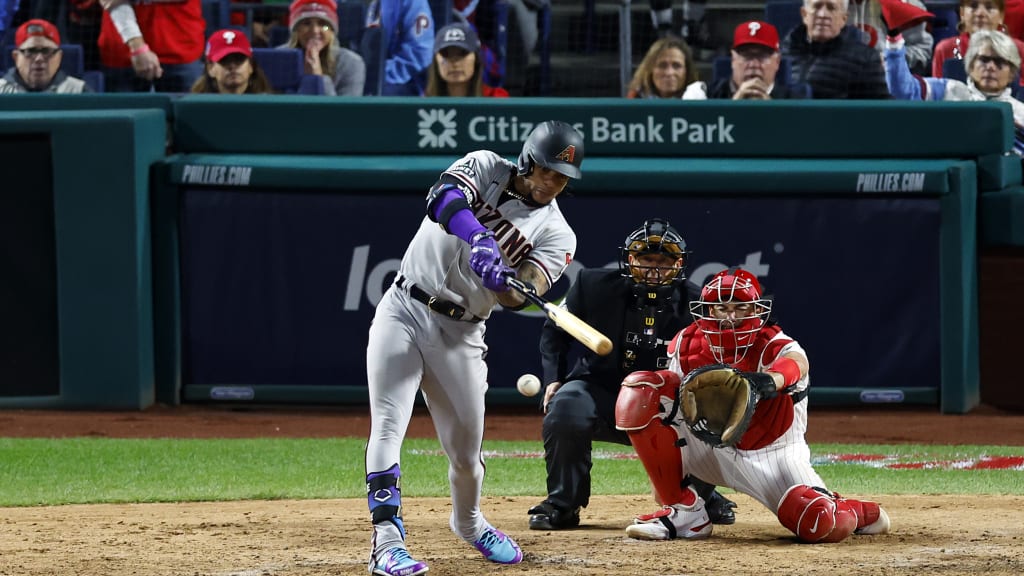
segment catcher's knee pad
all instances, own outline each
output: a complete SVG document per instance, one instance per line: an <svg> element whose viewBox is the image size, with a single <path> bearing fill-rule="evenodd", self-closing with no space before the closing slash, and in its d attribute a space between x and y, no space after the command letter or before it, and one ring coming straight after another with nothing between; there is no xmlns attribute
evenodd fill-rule
<svg viewBox="0 0 1024 576"><path fill-rule="evenodd" d="M795 534L801 541L809 543L821 543L838 542L846 538L857 529L858 519L856 512L846 500L835 498L832 493L824 489L805 485L795 485L786 492L779 503L777 515L781 523Z"/></svg>
<svg viewBox="0 0 1024 576"><path fill-rule="evenodd" d="M404 538L405 532L401 517L400 468L397 462L385 471L368 473L366 477L369 510L374 524L386 522L391 522L397 526Z"/></svg>
<svg viewBox="0 0 1024 576"><path fill-rule="evenodd" d="M662 398L666 398L670 403L674 403L680 382L678 375L668 370L654 371L639 371L629 374L622 383L617 399L615 410L615 423L617 429L626 431L643 429L662 414Z"/></svg>

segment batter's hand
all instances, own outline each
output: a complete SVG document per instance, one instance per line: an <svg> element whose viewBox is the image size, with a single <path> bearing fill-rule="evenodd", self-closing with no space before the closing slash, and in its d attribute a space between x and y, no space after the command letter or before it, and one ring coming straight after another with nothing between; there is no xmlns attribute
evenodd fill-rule
<svg viewBox="0 0 1024 576"><path fill-rule="evenodd" d="M481 276L485 287L495 292L504 292L510 289L505 281L505 276L515 276L515 271L511 268L501 263L487 267L487 268Z"/></svg>
<svg viewBox="0 0 1024 576"><path fill-rule="evenodd" d="M500 250L497 243L494 238L494 233L490 231L485 231L477 234L472 237L469 264L471 269L478 275L486 280L485 275L491 267L502 263Z"/></svg>
<svg viewBox="0 0 1024 576"><path fill-rule="evenodd" d="M548 410L548 406L555 393L559 390L563 383L559 381L554 381L549 384L546 388L543 400L543 413L546 414Z"/></svg>

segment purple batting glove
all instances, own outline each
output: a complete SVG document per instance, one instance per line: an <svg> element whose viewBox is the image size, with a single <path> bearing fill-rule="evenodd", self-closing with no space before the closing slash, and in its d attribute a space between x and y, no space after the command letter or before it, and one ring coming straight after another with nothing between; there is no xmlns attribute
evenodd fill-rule
<svg viewBox="0 0 1024 576"><path fill-rule="evenodd" d="M505 281L505 276L515 276L515 270L503 264L499 263L488 267L481 276L485 287L495 292L504 292L509 289Z"/></svg>
<svg viewBox="0 0 1024 576"><path fill-rule="evenodd" d="M470 267L477 274L483 278L488 269L496 265L501 264L501 254L497 242L495 241L493 232L486 231L477 234L473 237L471 243L472 247L469 260Z"/></svg>

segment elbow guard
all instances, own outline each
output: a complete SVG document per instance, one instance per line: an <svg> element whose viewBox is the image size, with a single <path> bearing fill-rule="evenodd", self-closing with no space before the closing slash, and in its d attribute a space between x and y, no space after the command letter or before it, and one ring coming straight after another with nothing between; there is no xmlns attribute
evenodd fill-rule
<svg viewBox="0 0 1024 576"><path fill-rule="evenodd" d="M427 197L427 213L429 218L440 225L446 232L450 232L449 227L450 220L458 211L470 209L468 195L459 187L446 182L438 182L429 191Z"/></svg>

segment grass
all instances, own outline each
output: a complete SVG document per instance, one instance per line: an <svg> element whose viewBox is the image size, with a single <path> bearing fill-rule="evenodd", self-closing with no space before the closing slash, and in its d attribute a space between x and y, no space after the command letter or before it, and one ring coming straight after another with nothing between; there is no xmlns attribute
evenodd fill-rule
<svg viewBox="0 0 1024 576"><path fill-rule="evenodd" d="M310 499L364 497L364 439L107 439L101 438L33 439L0 438L0 506L16 506L97 503L206 501L254 499ZM827 454L861 454L885 456L890 464L975 459L985 456L1024 456L1024 448L990 446L852 445L832 444L811 446L816 468L830 487L847 494L1024 494L1024 470L891 469L872 463L830 463ZM545 469L540 442L485 442L486 451L535 454L524 457L487 456L486 495L543 496ZM446 462L435 439L412 439L405 442L402 460L404 493L408 496L444 496L448 494ZM650 488L638 460L626 458L633 452L629 447L597 443L593 477L593 494L647 494Z"/></svg>

